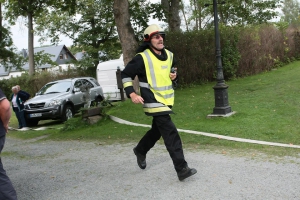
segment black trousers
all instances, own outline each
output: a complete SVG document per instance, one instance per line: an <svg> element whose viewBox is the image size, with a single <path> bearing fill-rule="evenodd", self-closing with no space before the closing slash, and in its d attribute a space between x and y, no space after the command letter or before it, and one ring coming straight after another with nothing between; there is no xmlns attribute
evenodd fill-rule
<svg viewBox="0 0 300 200"><path fill-rule="evenodd" d="M2 162L0 157L0 199L3 200L17 200L17 195L15 190L9 178L6 173L6 172L3 167ZM4 146L5 140L5 136L1 136L0 139L0 152L1 152Z"/></svg>
<svg viewBox="0 0 300 200"><path fill-rule="evenodd" d="M183 167L187 166L187 162L185 160L183 152L181 139L178 133L177 129L171 119L170 115L162 115L160 116L153 116L152 125L151 129L147 132L139 142L136 148L136 149L140 154L145 155L146 155L149 150L153 147L158 140L162 137L165 145L173 162L176 172L180 171Z"/></svg>

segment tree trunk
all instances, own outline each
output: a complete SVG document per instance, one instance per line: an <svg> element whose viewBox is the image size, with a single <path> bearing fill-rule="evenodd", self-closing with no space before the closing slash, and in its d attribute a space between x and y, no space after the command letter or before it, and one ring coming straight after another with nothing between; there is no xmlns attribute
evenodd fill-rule
<svg viewBox="0 0 300 200"><path fill-rule="evenodd" d="M184 7L184 5L182 1L181 2L181 9L184 19L184 20L186 27L186 31L189 31L189 26L188 28L189 25L187 21L185 12Z"/></svg>
<svg viewBox="0 0 300 200"><path fill-rule="evenodd" d="M122 48L124 64L126 65L134 56L136 50L138 46L138 44L135 38L134 31L131 24L130 19L129 8L129 4L128 0L121 0L123 1L118 0L114 0L114 3L113 10L118 33Z"/></svg>
<svg viewBox="0 0 300 200"><path fill-rule="evenodd" d="M128 0L114 0L114 3L113 10L118 33L122 48L124 65L126 66L127 64L135 55L136 50L138 46L138 44L135 38L134 31L130 22L129 5L129 4ZM134 83L134 88L137 93L138 90L138 80L136 76Z"/></svg>
<svg viewBox="0 0 300 200"><path fill-rule="evenodd" d="M179 16L180 6L180 0L161 0L161 4L165 13L169 27L169 31L180 31L181 20Z"/></svg>
<svg viewBox="0 0 300 200"><path fill-rule="evenodd" d="M33 23L33 17L32 13L28 12L28 50L29 66L29 75L34 75L35 71L34 54L34 40Z"/></svg>
<svg viewBox="0 0 300 200"><path fill-rule="evenodd" d="M199 28L198 18L196 15L195 20L195 24L196 22L195 26L195 30L197 30L198 32ZM197 5L197 1L195 0L194 0L193 4L194 2L194 8L196 14L198 12Z"/></svg>

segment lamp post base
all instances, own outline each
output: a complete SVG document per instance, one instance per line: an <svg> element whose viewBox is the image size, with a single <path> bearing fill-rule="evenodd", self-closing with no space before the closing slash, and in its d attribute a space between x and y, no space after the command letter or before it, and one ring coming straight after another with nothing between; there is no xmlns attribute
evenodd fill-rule
<svg viewBox="0 0 300 200"><path fill-rule="evenodd" d="M225 114L211 114L207 115L207 118L222 117L229 117L235 114L236 112L237 111L233 111L229 113L228 113L224 115Z"/></svg>
<svg viewBox="0 0 300 200"><path fill-rule="evenodd" d="M230 105L229 107L228 97L228 93L227 89L228 87L227 85L223 83L224 84L217 84L217 85L213 87L214 91L215 99L215 106L213 110L213 114L216 115L225 115L232 112L231 109Z"/></svg>
<svg viewBox="0 0 300 200"><path fill-rule="evenodd" d="M213 112L213 114L218 115L225 115L232 112L231 107L229 106L225 106L227 107L214 107Z"/></svg>

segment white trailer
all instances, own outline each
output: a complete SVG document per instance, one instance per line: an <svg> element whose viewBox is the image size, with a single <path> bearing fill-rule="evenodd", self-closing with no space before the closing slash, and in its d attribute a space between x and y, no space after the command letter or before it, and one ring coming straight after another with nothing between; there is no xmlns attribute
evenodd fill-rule
<svg viewBox="0 0 300 200"><path fill-rule="evenodd" d="M124 95L123 97L126 98L126 95L124 90L119 88L118 86L117 77L116 73L119 68L121 71L125 68L123 60L123 56L121 55L122 56L118 59L102 62L98 64L96 72L97 80L102 87L104 95L104 97L110 101L118 101L122 100L122 95L121 95L120 91L122 91Z"/></svg>

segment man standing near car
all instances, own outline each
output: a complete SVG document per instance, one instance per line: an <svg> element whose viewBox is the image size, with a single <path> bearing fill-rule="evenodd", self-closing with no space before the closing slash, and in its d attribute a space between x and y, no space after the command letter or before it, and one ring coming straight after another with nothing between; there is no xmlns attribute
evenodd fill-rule
<svg viewBox="0 0 300 200"><path fill-rule="evenodd" d="M136 104L143 104L143 108L146 115L153 117L151 128L144 136L133 150L137 158L138 166L142 169L146 169L146 154L162 136L166 147L172 160L179 179L181 181L188 177L193 175L197 172L196 169L190 168L185 160L182 147L182 143L176 127L172 121L170 115L173 113L171 109L174 103L174 90L171 83L177 79L177 75L174 66L173 53L164 48L164 43L165 33L157 24L152 24L144 30L144 42L139 48L136 55L127 65L121 74L122 80L127 96L131 98L132 102ZM132 81L136 75L139 78L140 94L135 93Z"/></svg>
<svg viewBox="0 0 300 200"><path fill-rule="evenodd" d="M11 116L10 103L0 88L0 153L1 153L5 143L6 134L8 131L8 127L9 121ZM0 199L3 200L17 200L17 195L15 190L8 176L7 175L5 170L4 170L2 162L0 157Z"/></svg>

